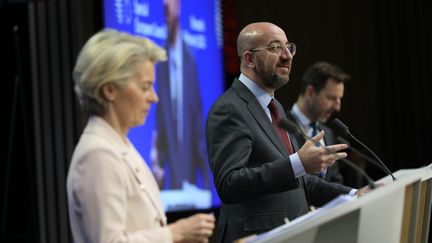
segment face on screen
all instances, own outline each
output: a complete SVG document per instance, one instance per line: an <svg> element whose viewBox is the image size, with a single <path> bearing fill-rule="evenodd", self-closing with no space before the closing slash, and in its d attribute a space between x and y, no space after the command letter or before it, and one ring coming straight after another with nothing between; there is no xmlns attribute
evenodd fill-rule
<svg viewBox="0 0 432 243"><path fill-rule="evenodd" d="M169 38L170 38L170 36L174 35L179 21L180 4L180 0L165 0L163 1L164 9L164 13L167 26L167 30Z"/></svg>

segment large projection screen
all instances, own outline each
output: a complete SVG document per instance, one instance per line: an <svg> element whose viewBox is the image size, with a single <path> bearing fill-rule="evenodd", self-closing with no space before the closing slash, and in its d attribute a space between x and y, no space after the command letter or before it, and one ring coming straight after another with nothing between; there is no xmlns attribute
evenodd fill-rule
<svg viewBox="0 0 432 243"><path fill-rule="evenodd" d="M221 203L214 188L212 176L209 168L205 143L205 119L212 104L224 90L224 83L222 29L220 6L220 0L195 1L191 0L104 0L104 24L106 28L111 28L137 35L148 37L167 50L168 56L168 61L159 63L156 68L156 90L159 97L159 102L153 106L145 125L130 130L129 137L141 154L152 171L160 186L163 203L166 211L194 210L218 207Z"/></svg>

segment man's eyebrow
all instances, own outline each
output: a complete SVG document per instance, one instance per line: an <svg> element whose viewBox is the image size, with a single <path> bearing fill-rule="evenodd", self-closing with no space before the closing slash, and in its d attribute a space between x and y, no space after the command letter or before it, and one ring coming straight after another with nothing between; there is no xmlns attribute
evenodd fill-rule
<svg viewBox="0 0 432 243"><path fill-rule="evenodd" d="M285 41L276 40L272 40L274 41L270 41L267 45L270 45L275 43L280 44L285 44L290 43L288 41L284 42Z"/></svg>

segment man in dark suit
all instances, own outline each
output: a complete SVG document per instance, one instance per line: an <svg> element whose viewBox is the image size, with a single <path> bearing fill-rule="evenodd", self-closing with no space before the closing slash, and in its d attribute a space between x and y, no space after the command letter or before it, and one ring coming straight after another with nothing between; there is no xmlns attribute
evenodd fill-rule
<svg viewBox="0 0 432 243"><path fill-rule="evenodd" d="M156 112L157 132L153 135L152 168L157 181L162 189L182 189L184 182L193 184L210 191L211 185L210 172L208 168L205 146L200 88L196 63L192 54L182 37L179 21L180 5L180 0L164 0L164 9L168 33L166 47L168 55L168 61L159 64L157 70L158 89L159 101Z"/></svg>
<svg viewBox="0 0 432 243"><path fill-rule="evenodd" d="M325 134L323 139L318 144L323 146L335 144L335 138L331 129L323 124L336 112L340 112L342 100L344 93L344 83L350 79L350 76L344 72L341 68L333 64L326 62L318 62L308 68L303 76L300 88L300 92L297 100L288 114L287 117L295 123L303 134L309 137L313 137L319 131L324 130ZM316 175L330 182L343 183L343 177L339 170L339 165L337 161L336 163ZM300 146L305 143L305 138L300 133L295 137Z"/></svg>
<svg viewBox="0 0 432 243"><path fill-rule="evenodd" d="M279 130L272 124L279 116L284 118L285 114L280 103L274 99L274 91L287 83L296 46L289 42L283 30L272 23L260 22L248 25L240 32L237 41L238 54L241 60L241 75L223 95L213 105L208 115L206 123L206 140L210 166L213 173L215 185L222 202L215 237L215 242L231 242L239 238L264 232L283 224L285 219L291 220L309 212L309 205L320 206L341 194L356 193L354 189L335 183L330 183L309 174L319 172L331 165L335 160L346 157L346 153L338 152L348 146L342 144L318 147L314 144L323 138L323 131L307 142L299 149L294 138ZM292 145L296 151L290 154Z"/></svg>

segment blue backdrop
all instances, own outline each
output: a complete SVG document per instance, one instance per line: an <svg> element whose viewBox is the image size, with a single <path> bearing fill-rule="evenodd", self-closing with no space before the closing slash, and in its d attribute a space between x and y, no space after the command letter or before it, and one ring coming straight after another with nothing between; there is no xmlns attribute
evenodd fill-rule
<svg viewBox="0 0 432 243"><path fill-rule="evenodd" d="M182 0L181 5L180 23L184 40L189 46L197 61L199 81L200 85L201 97L195 97L201 100L203 112L203 117L202 121L205 122L207 114L211 106L224 90L223 47L222 29L220 6L220 0L208 0L204 1ZM163 1L147 0L104 0L104 18L106 27L128 32L132 34L145 36L151 39L161 46L165 46L165 40L167 36L167 28L165 22L163 8ZM152 132L156 127L156 106L153 106L144 126L137 127L131 130L129 137L151 168L150 159ZM212 207L220 206L220 201L213 187L212 194ZM156 91L158 81L156 79Z"/></svg>

